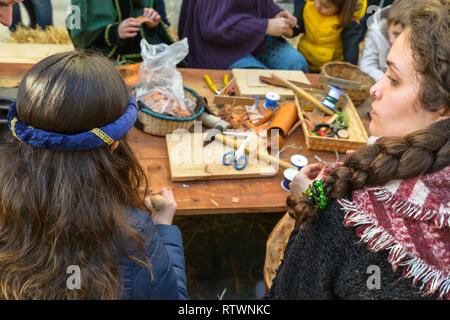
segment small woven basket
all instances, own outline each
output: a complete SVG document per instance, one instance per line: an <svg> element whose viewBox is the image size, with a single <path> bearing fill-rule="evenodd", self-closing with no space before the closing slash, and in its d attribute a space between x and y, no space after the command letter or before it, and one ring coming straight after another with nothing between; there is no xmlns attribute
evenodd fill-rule
<svg viewBox="0 0 450 320"><path fill-rule="evenodd" d="M353 103L356 107L360 106L364 101L370 97L370 88L375 84L375 80L370 77L369 75L362 71L361 71L359 67L350 63L344 62L330 62L322 66L321 70L321 74L332 77L337 78L354 81L360 83L360 89L356 90L341 89L350 97Z"/></svg>
<svg viewBox="0 0 450 320"><path fill-rule="evenodd" d="M196 114L187 118L180 118L163 115L150 110L142 101L138 100L139 108L138 120L135 125L140 129L149 134L159 136L164 136L171 133L177 129L184 129L189 130L197 119L202 115L205 110L203 105ZM199 96L194 90L187 87L184 87L185 92L188 99L193 99L196 103Z"/></svg>

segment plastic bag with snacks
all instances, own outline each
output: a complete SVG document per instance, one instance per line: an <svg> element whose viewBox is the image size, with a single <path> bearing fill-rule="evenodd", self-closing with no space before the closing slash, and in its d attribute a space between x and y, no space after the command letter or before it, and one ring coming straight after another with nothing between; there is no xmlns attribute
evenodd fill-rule
<svg viewBox="0 0 450 320"><path fill-rule="evenodd" d="M177 70L176 65L184 59L188 52L188 45L187 38L169 45L165 44L150 45L144 38L141 42L141 53L143 62L139 69L138 73L136 93L137 98L143 102L153 111L162 114L183 118L192 116L195 108L195 103L190 99L186 99L185 97L181 73Z"/></svg>

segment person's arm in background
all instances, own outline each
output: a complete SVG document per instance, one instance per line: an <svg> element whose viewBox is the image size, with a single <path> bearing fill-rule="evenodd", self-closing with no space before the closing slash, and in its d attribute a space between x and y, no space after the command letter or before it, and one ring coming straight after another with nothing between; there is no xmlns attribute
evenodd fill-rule
<svg viewBox="0 0 450 320"><path fill-rule="evenodd" d="M262 42L265 36L268 23L267 19L258 18L249 14L233 13L233 8L228 5L229 1L197 1L196 6L196 15L200 26L202 26L200 36L206 41L216 44L226 46L255 46Z"/></svg>
<svg viewBox="0 0 450 320"><path fill-rule="evenodd" d="M350 25L342 31L342 37L343 49L344 61L357 65L359 57L359 46L362 29L361 25L357 21L352 21Z"/></svg>
<svg viewBox="0 0 450 320"><path fill-rule="evenodd" d="M375 36L372 31L368 36L366 41L363 55L360 60L359 64L362 71L366 73L377 81L381 78L384 74L379 65L379 57L380 53L377 45Z"/></svg>
<svg viewBox="0 0 450 320"><path fill-rule="evenodd" d="M288 19L281 17L269 19L270 18L259 18L250 14L244 14L239 11L240 1L236 0L228 1L216 1L202 0L195 2L195 14L198 20L198 24L201 26L200 35L205 41L222 46L236 46L243 47L243 51L251 51L259 45L264 39L266 35L280 36L288 32L290 28L289 26ZM281 9L277 11L269 8L269 11L279 13ZM244 50L247 46L250 50ZM232 12L236 9L237 13Z"/></svg>
<svg viewBox="0 0 450 320"><path fill-rule="evenodd" d="M70 35L75 47L85 49L93 46L100 48L113 48L114 46L123 44L124 40L135 36L139 29L139 23L133 18L127 18L119 24L117 12L114 6L113 2L105 4L98 1L76 0L71 0L71 4L80 8L81 18L80 29L76 28L70 29Z"/></svg>

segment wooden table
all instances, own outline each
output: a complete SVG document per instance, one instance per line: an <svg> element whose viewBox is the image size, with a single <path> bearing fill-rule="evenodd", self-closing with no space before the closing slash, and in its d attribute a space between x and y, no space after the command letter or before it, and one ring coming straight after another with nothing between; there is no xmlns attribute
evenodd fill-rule
<svg viewBox="0 0 450 320"><path fill-rule="evenodd" d="M178 206L177 215L221 214L257 212L255 213L286 212L286 198L288 193L281 188L280 184L283 178L283 172L281 168L277 175L272 177L245 179L180 182L172 182L170 176L170 170L166 145L164 138L149 135L133 127L129 135L129 141L141 164L148 175L149 185L154 191L164 187L169 187L173 192ZM208 74L219 87L223 82L223 78L226 73L232 75L230 71L222 70L178 69L182 74L185 85L194 89L201 95L206 97L211 105L213 94L207 86L203 78L203 74ZM304 136L299 127L294 133L285 140L285 145L295 144L303 147L301 154L307 157L310 163L316 163L315 155L326 161L336 161L336 155L331 152L310 151L306 148ZM33 65L19 64L0 64L0 76L23 76ZM280 155L281 159L290 162L290 155L300 152L293 149L288 149ZM308 74L308 77L312 84L318 84L318 75ZM363 122L367 128L368 120L363 118Z"/></svg>

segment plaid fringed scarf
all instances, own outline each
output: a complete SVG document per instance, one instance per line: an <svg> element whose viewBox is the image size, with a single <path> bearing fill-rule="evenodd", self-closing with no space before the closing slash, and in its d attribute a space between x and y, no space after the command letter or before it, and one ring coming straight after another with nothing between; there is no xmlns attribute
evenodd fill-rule
<svg viewBox="0 0 450 320"><path fill-rule="evenodd" d="M371 251L378 252L384 250L389 250L388 262L392 264L394 272L399 266L403 267L403 277L412 277L414 282L421 284L421 292L425 295L431 295L437 292L440 299L450 299L450 293L450 165L440 171L409 180L394 180L383 186L368 188L352 192L352 201L344 199L338 200L346 213L345 218L346 225L356 227L358 235Z"/></svg>

